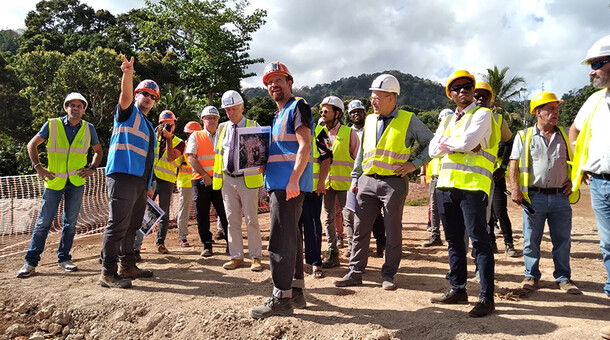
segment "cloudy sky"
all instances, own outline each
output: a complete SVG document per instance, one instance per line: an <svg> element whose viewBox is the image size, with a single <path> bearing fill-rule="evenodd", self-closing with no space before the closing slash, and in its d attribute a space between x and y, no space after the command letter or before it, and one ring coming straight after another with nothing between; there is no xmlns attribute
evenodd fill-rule
<svg viewBox="0 0 610 340"><path fill-rule="evenodd" d="M253 35L250 53L252 57L262 57L268 62L279 60L286 64L295 78L295 87L330 82L345 77L394 69L444 84L448 75L455 69L466 69L478 77L487 69L494 66L510 68L509 74L525 77L529 97L542 89L555 92L559 95L589 83L588 68L580 64L590 46L598 39L610 33L610 0L518 0L508 1L486 0L388 0L382 1L344 0L251 0L251 7L268 10L267 23ZM35 0L20 0L3 4L3 10L0 14L0 27L13 29L25 26L23 22L28 11L35 9ZM96 9L106 8L115 15L144 5L144 0L81 0ZM261 86L263 63L251 68L258 76L243 80L244 87Z"/></svg>

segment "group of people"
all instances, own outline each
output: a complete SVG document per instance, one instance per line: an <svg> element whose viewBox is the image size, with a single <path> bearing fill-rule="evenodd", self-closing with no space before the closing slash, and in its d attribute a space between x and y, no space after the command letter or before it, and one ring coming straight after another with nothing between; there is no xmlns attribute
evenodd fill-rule
<svg viewBox="0 0 610 340"><path fill-rule="evenodd" d="M349 271L333 284L338 287L361 285L369 254L371 231L386 257L381 270L381 288L396 290L395 278L402 255L402 216L409 185L406 175L426 164L431 175L431 239L423 246L440 245L440 219L448 249L450 289L430 302L444 304L467 303L466 282L467 251L470 242L481 286L477 302L469 315L477 318L494 312L494 265L493 216L500 222L507 256L518 256L512 237L512 227L506 211L507 193L513 202L531 207L523 212L524 289L536 289L542 276L539 269L541 236L547 222L553 246L554 278L559 288L569 293L580 294L570 274L571 204L578 200L580 181L591 184L591 201L597 220L604 263L610 275L610 182L609 141L602 129L610 118L610 35L593 44L582 63L590 66L593 85L600 89L586 101L569 130L557 126L560 101L553 92L540 92L531 99L529 111L537 117L536 124L513 135L502 116L489 108L494 94L489 84L479 82L465 69L451 73L445 87L447 97L456 104L456 110L442 111L434 134L413 113L397 108L400 84L394 76L382 73L370 86L373 113L368 115L360 100L349 101L347 109L352 128L340 123L345 110L344 101L335 96L325 97L320 105L320 124L314 124L311 108L304 99L292 95L293 78L286 65L274 61L265 67L262 81L277 106L265 168L240 169L237 163L239 153L238 128L258 127L257 122L244 117L244 101L237 91L226 91L220 100L229 120L219 126L220 110L208 105L201 114L203 126L191 121L185 126L186 142L174 135L176 116L170 111L162 111L155 129L146 116L160 96L156 82L144 79L133 91L133 61L123 57L121 92L114 114L114 125L106 170L110 212L101 254L102 272L99 282L104 287L130 287L131 279L152 276L152 271L138 269L136 232L142 222L147 196L152 198L154 181L161 208L168 213L170 197L177 182L181 206L178 218L180 246L188 246L186 225L191 200L196 201L198 233L203 244L202 256L213 256L209 212L213 202L227 241L230 260L222 266L232 270L244 264L241 218L244 214L252 270L261 270L262 245L257 215L258 189L264 186L269 195L271 224L268 247L273 293L265 303L249 310L254 318L292 314L294 308L305 308L304 261L312 266L312 276L322 278L322 269L339 265L336 212L339 208L347 236ZM100 165L102 154L94 127L81 119L88 103L80 93L70 93L63 104L68 116L49 120L27 146L37 174L46 181L40 215L19 278L31 275L38 263L51 222L62 195L66 197L64 224L58 255L59 267L69 271L77 270L69 255L85 179ZM165 238L169 219L167 213L159 226L156 250L166 254ZM36 147L46 140L49 159L48 170L40 165ZM322 205L326 211L325 228L328 245L327 257L322 261ZM93 161L88 165L86 154L90 146L94 151ZM420 146L418 155L410 154L415 142ZM610 297L610 279L603 288Z"/></svg>

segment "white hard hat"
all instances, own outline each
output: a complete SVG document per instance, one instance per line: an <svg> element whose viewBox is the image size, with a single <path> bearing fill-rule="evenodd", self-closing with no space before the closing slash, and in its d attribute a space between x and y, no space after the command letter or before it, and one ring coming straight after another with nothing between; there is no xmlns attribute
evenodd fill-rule
<svg viewBox="0 0 610 340"><path fill-rule="evenodd" d="M237 92L233 90L229 90L224 93L221 100L221 106L222 108L226 108L239 105L239 104L243 104L243 100L240 94Z"/></svg>
<svg viewBox="0 0 610 340"><path fill-rule="evenodd" d="M400 93L400 86L398 80L393 76L389 74L382 74L375 79L372 84L370 90L375 91L373 90L382 91L396 93L398 96Z"/></svg>
<svg viewBox="0 0 610 340"><path fill-rule="evenodd" d="M446 117L454 113L453 112L451 109L444 109L442 110L441 110L438 116L438 120L441 121Z"/></svg>
<svg viewBox="0 0 610 340"><path fill-rule="evenodd" d="M324 98L320 105L321 106L325 104L333 105L341 110L341 112L344 112L344 106L343 101L339 98L335 96L329 96Z"/></svg>
<svg viewBox="0 0 610 340"><path fill-rule="evenodd" d="M217 108L213 106L207 106L202 110L201 114L201 118L202 117L210 115L215 115L219 117L221 117Z"/></svg>
<svg viewBox="0 0 610 340"><path fill-rule="evenodd" d="M82 101L84 105L84 109L86 109L88 105L88 103L84 96L81 94L77 92L71 92L73 93L69 93L66 97L63 105L65 111L67 109L67 105L70 101L74 100L78 100Z"/></svg>
<svg viewBox="0 0 610 340"><path fill-rule="evenodd" d="M596 41L593 45L588 51L585 59L580 64L586 65L590 64L592 59L605 56L610 56L610 34Z"/></svg>
<svg viewBox="0 0 610 340"><path fill-rule="evenodd" d="M348 105L348 113L351 113L351 111L358 109L366 110L363 104L360 100L352 100Z"/></svg>

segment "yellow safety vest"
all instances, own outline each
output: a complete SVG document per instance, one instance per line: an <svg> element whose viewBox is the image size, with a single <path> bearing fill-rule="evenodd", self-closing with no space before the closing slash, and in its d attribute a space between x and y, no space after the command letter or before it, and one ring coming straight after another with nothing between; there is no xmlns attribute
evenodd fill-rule
<svg viewBox="0 0 610 340"><path fill-rule="evenodd" d="M529 202L531 202L528 194L529 182L529 172L530 150L530 146L533 135L534 129L535 128L531 127L526 130L522 130L518 132L518 137L521 138L522 144L524 149L519 160L519 185L525 199ZM568 153L568 160L567 173L569 179L572 172L571 160L572 162L573 156L569 144L568 136L564 127L559 127L559 129L566 145ZM570 194L569 199L571 204L577 203L580 197L580 191L577 189Z"/></svg>
<svg viewBox="0 0 610 340"><path fill-rule="evenodd" d="M351 156L350 151L350 142L352 129L344 125L341 125L338 130L334 142L332 146L333 158L328 177L325 182L326 188L331 188L338 191L345 191L349 189L351 185L351 172L354 167L354 160Z"/></svg>
<svg viewBox="0 0 610 340"><path fill-rule="evenodd" d="M378 142L376 141L377 137L377 128L378 114L372 114L368 115L365 122L363 138L363 162L362 164L363 174L367 175L378 174L376 175L388 176L397 175L394 171L399 165L408 161L410 154L410 147L405 147L406 133L413 113L407 111L399 110L397 117L392 119Z"/></svg>
<svg viewBox="0 0 610 340"><path fill-rule="evenodd" d="M167 149L166 149L161 157L157 159L154 169L155 176L160 179L173 183L175 183L177 179L177 170L180 165L180 157L171 162L168 160ZM172 144L175 149L178 144L183 141L174 135L172 140ZM159 154L160 148L161 143L157 143L156 153Z"/></svg>
<svg viewBox="0 0 610 340"><path fill-rule="evenodd" d="M56 190L61 190L65 187L68 177L74 186L81 186L85 184L85 179L77 174L78 170L86 166L87 162L87 156L91 141L90 129L89 124L85 121L81 119L81 126L74 139L71 144L69 144L61 118L49 119L49 138L46 146L48 161L48 170L56 175L54 179L45 181L45 188Z"/></svg>
<svg viewBox="0 0 610 340"><path fill-rule="evenodd" d="M593 117L596 112L599 105L602 101L606 93L607 88L596 92L590 96L597 101L596 105L585 121L584 127L577 137L574 154L571 177L572 181L572 187L574 191L579 189L584 171L583 169L588 160L588 155L589 143L591 136L591 122Z"/></svg>
<svg viewBox="0 0 610 340"><path fill-rule="evenodd" d="M222 185L224 174L222 170L224 166L223 159L223 138L229 124L226 124L221 132L219 136L214 166L213 183L213 190L221 190ZM257 169L250 169L248 170L244 170L244 180L247 187L251 189L262 187L263 183L263 174ZM256 121L248 119L246 119L246 127L256 127ZM234 136L235 139L238 136Z"/></svg>
<svg viewBox="0 0 610 340"><path fill-rule="evenodd" d="M490 137L490 145L487 149L483 149L476 153L453 152L442 157L437 188L455 188L468 191L483 191L489 196L496 155L492 153L493 147L493 138ZM443 136L459 137L465 132L466 122L471 120L477 110L486 110L492 115L491 111L485 108L481 108L477 106L463 116L459 122L455 124L456 115L452 115L450 119L445 120L446 124L443 132ZM492 121L492 136L494 127Z"/></svg>
<svg viewBox="0 0 610 340"><path fill-rule="evenodd" d="M188 157L184 154L179 157L180 165L178 170L177 181L177 187L182 188L192 188L192 183L191 179L192 175L192 168L188 160Z"/></svg>

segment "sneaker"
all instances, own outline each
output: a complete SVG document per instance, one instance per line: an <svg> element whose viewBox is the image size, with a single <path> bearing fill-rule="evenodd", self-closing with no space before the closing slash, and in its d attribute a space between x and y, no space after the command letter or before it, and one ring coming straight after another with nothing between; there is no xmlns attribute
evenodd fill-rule
<svg viewBox="0 0 610 340"><path fill-rule="evenodd" d="M460 292L451 288L440 297L435 297L431 298L431 303L450 304L468 304L468 296L466 291Z"/></svg>
<svg viewBox="0 0 610 340"><path fill-rule="evenodd" d="M150 270L143 270L134 265L134 266L125 267L121 265L118 272L121 277L130 279L143 278L148 278L153 276L153 272Z"/></svg>
<svg viewBox="0 0 610 340"><path fill-rule="evenodd" d="M509 244L511 243L507 244L506 243L505 252L506 256L509 257L516 258L514 257L519 257L519 255L517 251L514 248L513 244Z"/></svg>
<svg viewBox="0 0 610 340"><path fill-rule="evenodd" d="M159 243L161 244L157 244L157 250L159 253L166 254L169 252L165 245L163 244L165 243Z"/></svg>
<svg viewBox="0 0 610 340"><path fill-rule="evenodd" d="M73 264L71 260L67 260L67 261L60 262L58 263L58 267L63 269L68 272L73 272L78 271L78 267L77 266Z"/></svg>
<svg viewBox="0 0 610 340"><path fill-rule="evenodd" d="M25 263L18 272L16 276L18 278L25 278L31 276L35 271L35 267Z"/></svg>
<svg viewBox="0 0 610 340"><path fill-rule="evenodd" d="M99 279L99 283L102 287L111 288L130 288L132 285L132 281L129 279L123 278L121 277L117 274L111 274L109 275L101 274Z"/></svg>
<svg viewBox="0 0 610 340"><path fill-rule="evenodd" d="M334 283L335 287L340 287L357 286L362 285L362 280L360 279L355 279L351 277L349 273L345 275L345 276L338 280L335 280Z"/></svg>
<svg viewBox="0 0 610 340"><path fill-rule="evenodd" d="M475 306L468 314L469 316L474 317L483 317L488 315L492 313L495 309L495 304L493 300L485 297L480 297L479 301Z"/></svg>
<svg viewBox="0 0 610 340"><path fill-rule="evenodd" d="M562 282L557 283L560 289L561 289L569 294L582 294L582 293L578 287L571 280L567 280Z"/></svg>
<svg viewBox="0 0 610 340"><path fill-rule="evenodd" d="M337 248L342 249L344 246L344 242L343 237L337 237Z"/></svg>
<svg viewBox="0 0 610 340"><path fill-rule="evenodd" d="M539 288L539 280L532 277L525 277L521 284L523 290L535 290Z"/></svg>
<svg viewBox="0 0 610 340"><path fill-rule="evenodd" d="M141 254L139 250L135 250L134 252L135 260L136 262L140 262L142 261ZM100 262L101 264L101 259Z"/></svg>
<svg viewBox="0 0 610 340"><path fill-rule="evenodd" d="M179 246L182 247L191 247L191 246L187 240L180 240L179 242Z"/></svg>
<svg viewBox="0 0 610 340"><path fill-rule="evenodd" d="M234 258L236 259L231 259L231 260L225 263L224 263L222 267L227 270L232 270L237 268L245 261L242 259Z"/></svg>
<svg viewBox="0 0 610 340"><path fill-rule="evenodd" d="M219 241L225 239L225 235L224 231L220 230L222 231L218 231L214 237L214 240Z"/></svg>
<svg viewBox="0 0 610 340"><path fill-rule="evenodd" d="M424 247L438 246L442 246L443 244L441 239L439 235L434 235L430 237L428 241L425 242L421 245Z"/></svg>
<svg viewBox="0 0 610 340"><path fill-rule="evenodd" d="M214 254L213 253L212 249L206 248L205 248L200 255L204 257L210 257Z"/></svg>
<svg viewBox="0 0 610 340"><path fill-rule="evenodd" d="M395 290L396 288L396 286L393 281L393 278L389 277L384 277L383 280L382 284L382 288L385 290Z"/></svg>
<svg viewBox="0 0 610 340"><path fill-rule="evenodd" d="M251 264L250 270L253 271L257 272L262 271L263 267L262 269L261 259L259 258L253 258Z"/></svg>
<svg viewBox="0 0 610 340"><path fill-rule="evenodd" d="M327 259L322 263L322 267L325 268L332 268L338 266L339 266L340 263L337 251L329 250L327 253Z"/></svg>
<svg viewBox="0 0 610 340"><path fill-rule="evenodd" d="M276 315L285 316L289 316L293 314L293 308L291 304L291 299L287 298L280 298L272 296L261 306L254 307L250 309L250 315L254 318L264 318Z"/></svg>
<svg viewBox="0 0 610 340"><path fill-rule="evenodd" d="M290 300L290 302L293 308L299 309L303 309L307 306L303 290L302 288L293 288L292 291L292 297Z"/></svg>

